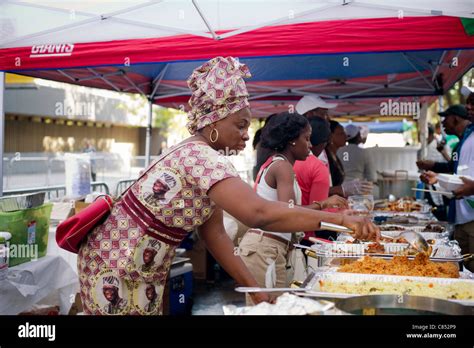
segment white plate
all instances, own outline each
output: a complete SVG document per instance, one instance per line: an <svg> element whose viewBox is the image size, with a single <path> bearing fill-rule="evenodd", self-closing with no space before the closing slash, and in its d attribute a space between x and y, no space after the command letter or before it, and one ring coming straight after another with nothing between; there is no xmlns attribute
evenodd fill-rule
<svg viewBox="0 0 474 348"><path fill-rule="evenodd" d="M463 186L463 181L461 180L461 176L457 175L445 174L438 174L437 177L439 183L442 188L448 191L453 191ZM473 180L473 178L469 176L465 175L462 175L465 177L471 180Z"/></svg>

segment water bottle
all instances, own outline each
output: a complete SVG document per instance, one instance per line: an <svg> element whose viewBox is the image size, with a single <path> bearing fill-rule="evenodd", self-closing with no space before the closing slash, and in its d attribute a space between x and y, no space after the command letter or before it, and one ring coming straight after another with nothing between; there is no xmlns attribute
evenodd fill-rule
<svg viewBox="0 0 474 348"><path fill-rule="evenodd" d="M416 200L422 200L424 197L424 192L422 191L416 191L415 198L416 196ZM418 180L417 183L416 188L419 189L424 189L424 183L420 180Z"/></svg>
<svg viewBox="0 0 474 348"><path fill-rule="evenodd" d="M220 274L221 270L220 265L217 263L216 262L213 268L214 268L214 280L216 283L219 282L220 278Z"/></svg>

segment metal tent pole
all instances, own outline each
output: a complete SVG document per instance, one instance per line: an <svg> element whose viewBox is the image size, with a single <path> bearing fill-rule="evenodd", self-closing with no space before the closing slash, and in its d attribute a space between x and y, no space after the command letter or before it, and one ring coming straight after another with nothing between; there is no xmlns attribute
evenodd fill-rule
<svg viewBox="0 0 474 348"><path fill-rule="evenodd" d="M151 150L151 146L152 126L152 119L153 105L153 101L151 98L149 101L148 120L148 122L146 132L146 140L145 161L145 167L148 167L150 163L151 156L150 152Z"/></svg>
<svg viewBox="0 0 474 348"><path fill-rule="evenodd" d="M423 103L421 106L421 110L419 110L419 117L418 122L420 138L421 148L419 159L425 159L427 154L427 150L428 122L428 107L427 103Z"/></svg>
<svg viewBox="0 0 474 348"><path fill-rule="evenodd" d="M4 146L5 124L5 116L4 101L5 79L5 73L0 71L0 197L3 196L3 164Z"/></svg>

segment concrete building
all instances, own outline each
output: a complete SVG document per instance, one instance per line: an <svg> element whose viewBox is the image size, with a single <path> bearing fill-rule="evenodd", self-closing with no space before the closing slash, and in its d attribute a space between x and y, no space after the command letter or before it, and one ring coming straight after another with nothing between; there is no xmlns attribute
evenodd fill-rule
<svg viewBox="0 0 474 348"><path fill-rule="evenodd" d="M80 152L86 139L91 140L98 152L128 152L132 156L145 155L145 138L147 111L146 104L138 96L78 86L9 74L6 75L5 110L6 115L5 130L5 153L70 152ZM163 139L159 135L159 130L154 128L152 138L151 155L157 155L160 151L160 146Z"/></svg>

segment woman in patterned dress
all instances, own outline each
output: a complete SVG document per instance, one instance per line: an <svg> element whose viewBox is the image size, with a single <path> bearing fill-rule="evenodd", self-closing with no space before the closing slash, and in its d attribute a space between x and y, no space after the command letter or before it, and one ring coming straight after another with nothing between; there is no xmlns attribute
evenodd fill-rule
<svg viewBox="0 0 474 348"><path fill-rule="evenodd" d="M245 148L251 116L248 100L248 93L243 78L250 77L247 66L230 57L216 57L196 69L188 80L191 93L188 128L192 136L172 148L156 163L151 165L144 176L138 180L114 207L106 221L91 233L81 247L78 256L78 266L82 300L85 313L97 315L110 314L104 309L108 303L103 293L103 285L113 278L120 298L127 304L112 314L161 314L163 292L166 280L176 248L189 232L197 228L209 251L226 271L242 286L257 286L257 282L234 250L234 245L225 232L223 221L223 209L249 226L270 231L285 231L318 230L321 220L344 225L354 230L358 238L378 238L379 230L366 218L337 215L298 207L290 207L282 202L271 202L257 196L250 186L240 179L234 167L222 153L235 153ZM158 303L151 312L146 292L150 285L154 286ZM154 249L154 260L144 267L144 254L150 247ZM269 301L270 297L264 293L254 293L252 297L253 302Z"/></svg>

